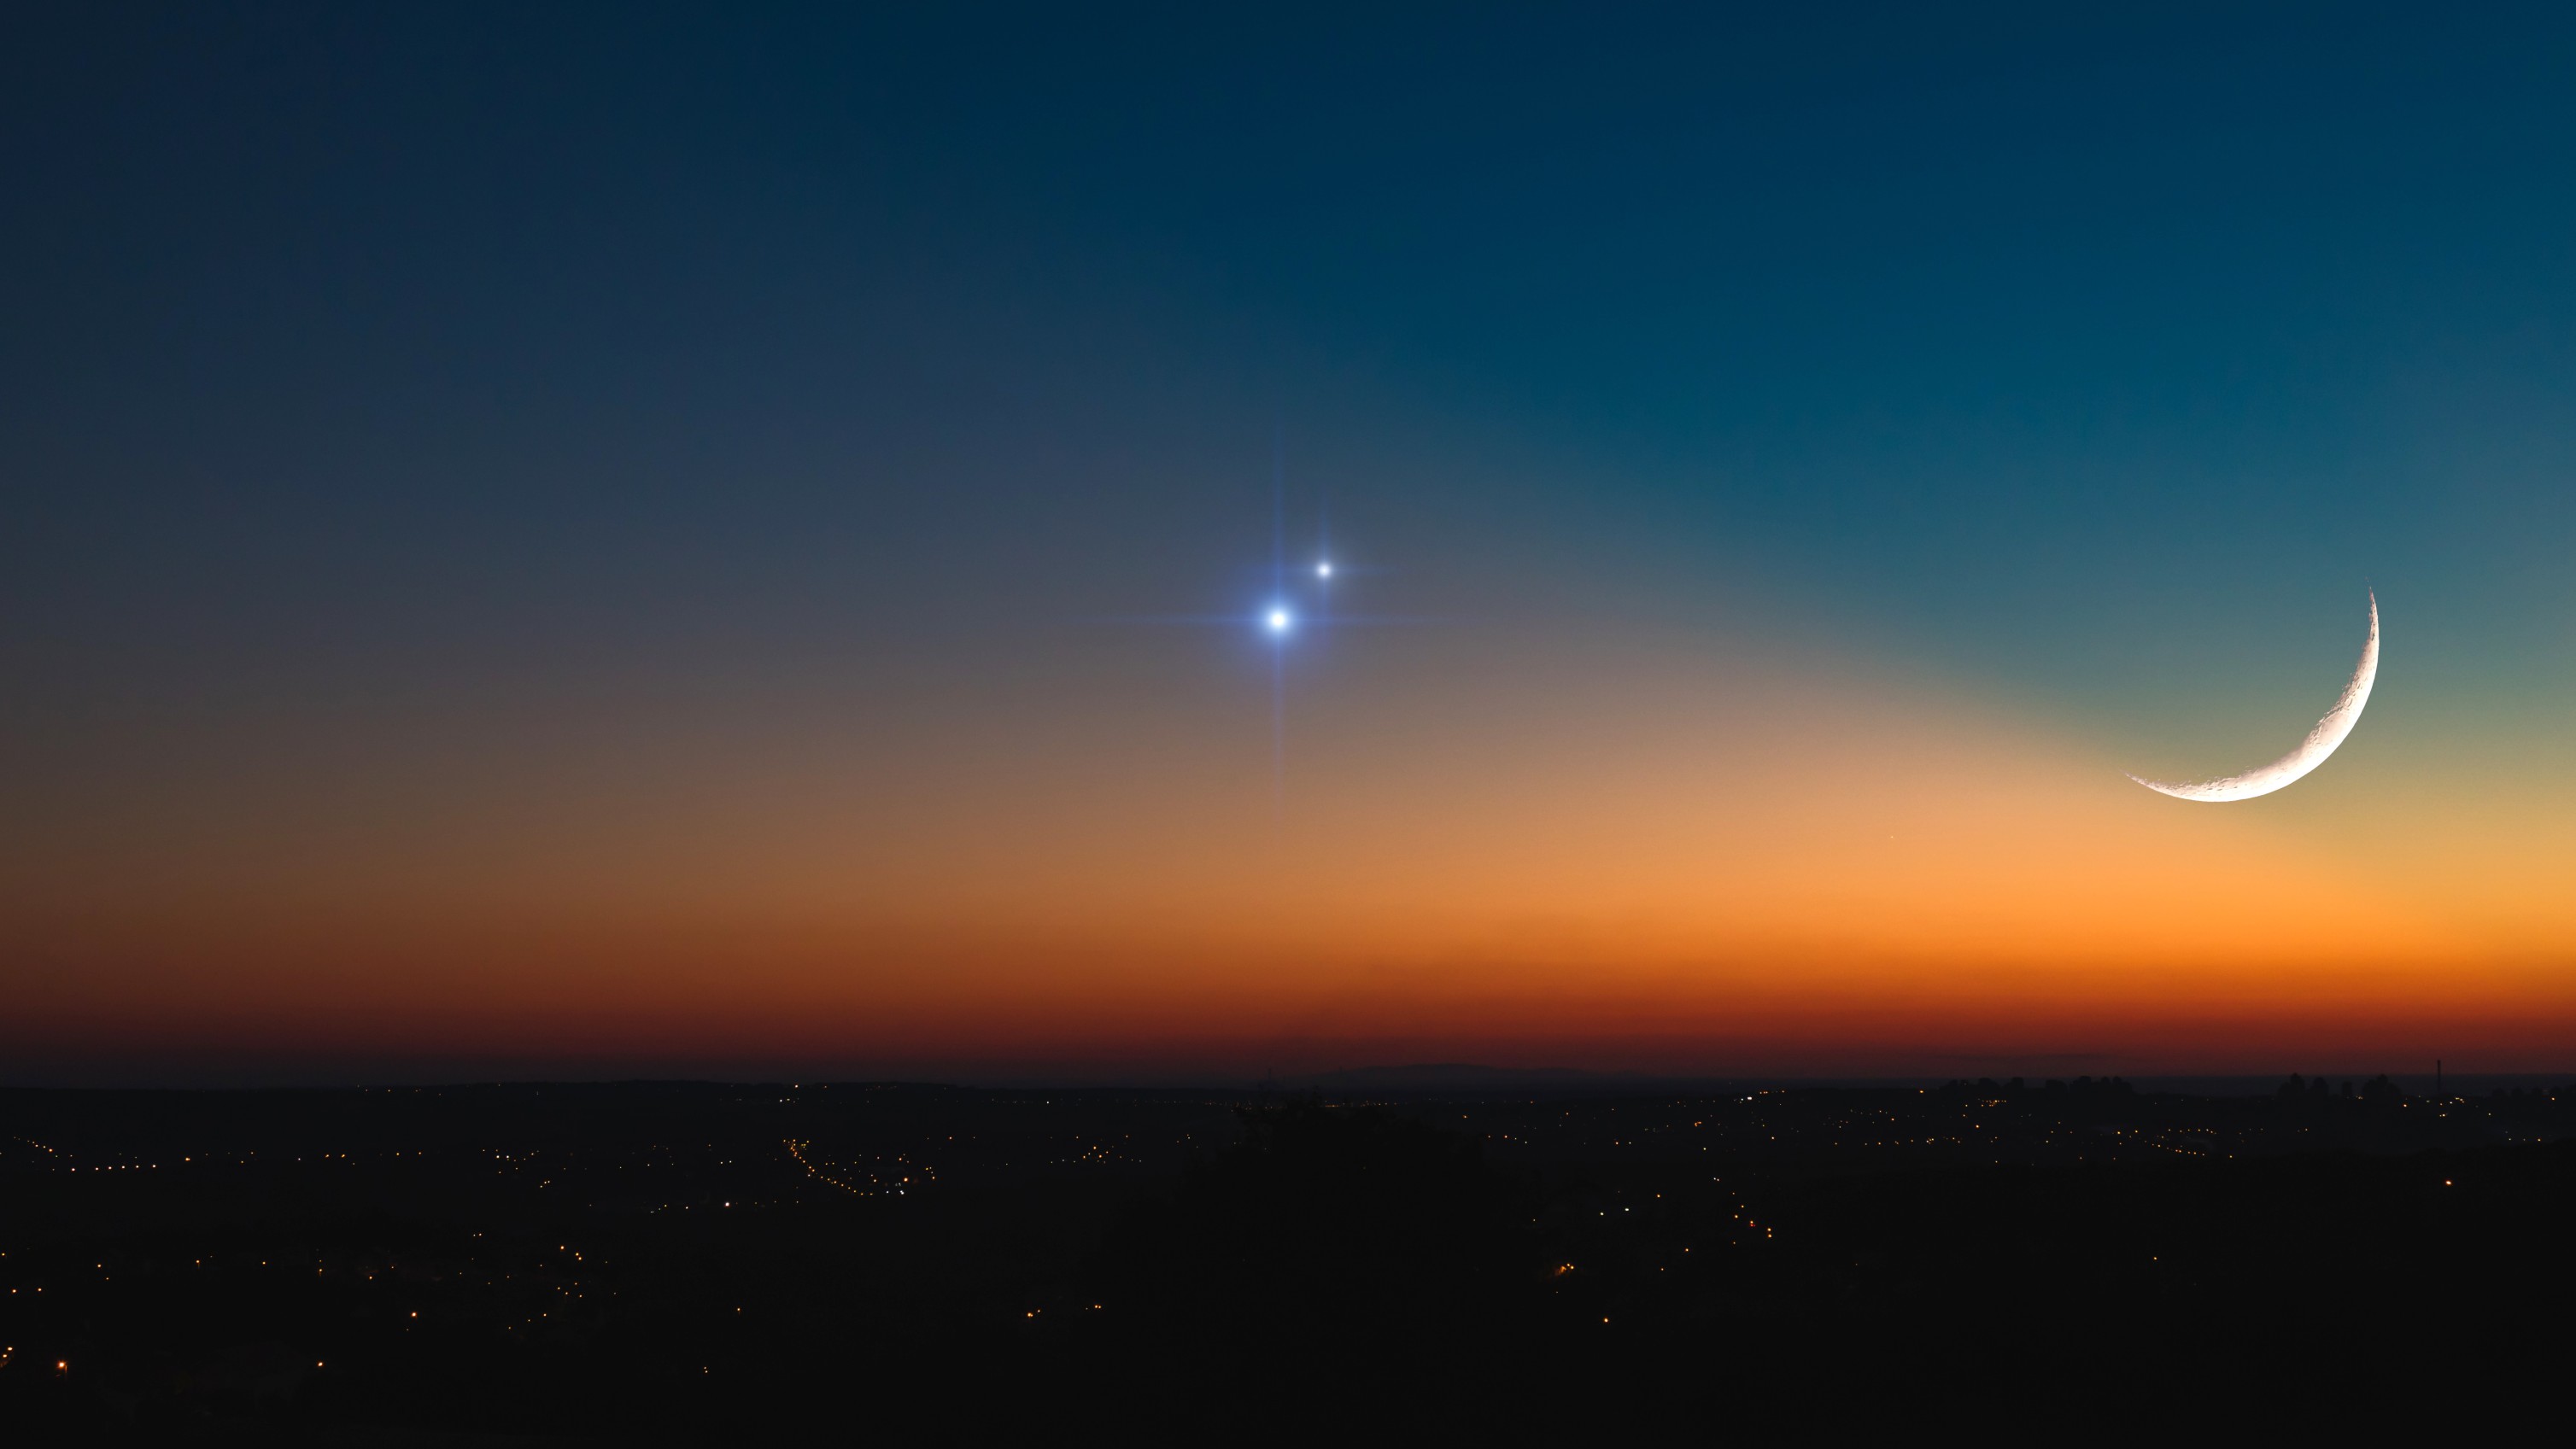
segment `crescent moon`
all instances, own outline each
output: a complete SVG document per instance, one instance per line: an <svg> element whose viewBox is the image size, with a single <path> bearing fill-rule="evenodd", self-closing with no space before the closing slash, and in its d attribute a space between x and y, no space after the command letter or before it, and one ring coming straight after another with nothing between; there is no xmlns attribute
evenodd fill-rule
<svg viewBox="0 0 2576 1449"><path fill-rule="evenodd" d="M2152 790L2180 799L2205 802L2228 802L2250 799L2277 791L2309 774L2333 754L2355 727L2372 692L2380 656L2380 629L2374 590L2370 595L2369 630L2356 671L2333 706L2296 748L2274 762L2240 774L2194 783L2162 783L2129 774L2129 778Z"/></svg>

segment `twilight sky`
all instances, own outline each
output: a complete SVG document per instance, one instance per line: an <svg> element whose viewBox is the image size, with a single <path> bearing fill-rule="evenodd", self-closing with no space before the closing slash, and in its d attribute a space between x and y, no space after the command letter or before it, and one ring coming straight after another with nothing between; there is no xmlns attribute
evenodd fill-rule
<svg viewBox="0 0 2576 1449"><path fill-rule="evenodd" d="M978 9L974 7L78 7L0 21L0 1056L11 1081L331 1080L639 1071L1177 1079L1434 1059L1734 1073L2547 1071L2576 1057L2576 105L2576 20L2561 7L2155 6ZM2281 795L2218 807L2160 798L2120 778L2224 775L2279 755L2330 705L2361 648L2368 586L2385 615L2379 689L2343 751ZM1264 641L1277 464L1292 563L1330 529L1341 623Z"/></svg>

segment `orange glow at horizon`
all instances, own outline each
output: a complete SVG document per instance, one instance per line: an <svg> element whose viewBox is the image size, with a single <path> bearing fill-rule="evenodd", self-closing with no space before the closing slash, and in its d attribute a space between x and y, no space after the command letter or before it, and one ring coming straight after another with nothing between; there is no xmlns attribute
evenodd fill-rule
<svg viewBox="0 0 2576 1449"><path fill-rule="evenodd" d="M1564 647L1503 667L1405 679L1300 717L1287 787L1274 810L1265 760L1208 720L1099 706L982 737L938 717L897 722L865 741L774 740L639 806L575 772L501 791L420 786L396 832L290 824L59 871L8 900L7 943L23 969L12 1042L434 1054L483 1051L559 1058L828 1060L895 1071L977 1063L1336 1066L1394 1057L1757 1072L1927 1071L1987 1056L2234 1071L2420 1051L2531 1071L2576 1061L2576 917L2479 880L2522 880L2572 858L2564 832L2476 795L2448 818L2414 802L2414 847L2366 818L2164 800L2054 732L1917 683L1739 653ZM2450 849L2465 831L2496 842L2483 857Z"/></svg>

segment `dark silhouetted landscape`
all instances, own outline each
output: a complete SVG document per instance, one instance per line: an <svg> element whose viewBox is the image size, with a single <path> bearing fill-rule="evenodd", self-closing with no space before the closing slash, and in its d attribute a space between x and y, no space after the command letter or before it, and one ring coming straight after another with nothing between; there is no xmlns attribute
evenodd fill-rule
<svg viewBox="0 0 2576 1449"><path fill-rule="evenodd" d="M340 1443L725 1437L753 1431L964 1438L1077 1424L1228 1437L1602 1429L1656 1421L1770 1436L1912 1422L2183 1428L2221 1404L2316 1425L2563 1363L2576 1261L2576 1093L2523 1086L2467 1095L2295 1078L2260 1096L2142 1092L2117 1079L1880 1088L1729 1088L1541 1094L979 1090L902 1084L544 1084L334 1091L0 1092L0 1415L51 1435Z"/></svg>

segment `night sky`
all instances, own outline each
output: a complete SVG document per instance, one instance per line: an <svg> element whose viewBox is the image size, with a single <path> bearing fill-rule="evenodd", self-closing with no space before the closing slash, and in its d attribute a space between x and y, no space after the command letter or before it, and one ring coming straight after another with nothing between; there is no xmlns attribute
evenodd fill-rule
<svg viewBox="0 0 2576 1449"><path fill-rule="evenodd" d="M0 35L0 1077L155 1083L789 1071L1006 1080L1210 1080L1413 1060L1778 1075L2569 1069L2576 1047L2576 15L2557 5L1501 8L18 7ZM2353 671L2375 588L2386 632L2377 694L2343 750L2297 786L2239 805L2177 802L2125 780L2226 775L2289 749Z"/></svg>

